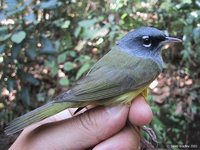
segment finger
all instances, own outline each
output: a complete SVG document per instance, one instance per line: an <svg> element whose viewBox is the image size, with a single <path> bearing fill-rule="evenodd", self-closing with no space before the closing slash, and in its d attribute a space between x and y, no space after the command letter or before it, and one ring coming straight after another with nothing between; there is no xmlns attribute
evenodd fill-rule
<svg viewBox="0 0 200 150"><path fill-rule="evenodd" d="M132 124L136 125L141 126L148 124L151 122L153 115L152 111L150 107L147 103L145 99L143 98L145 97L139 96L137 97L136 97L134 101L133 100L132 104L130 108L129 115L129 120Z"/></svg>
<svg viewBox="0 0 200 150"><path fill-rule="evenodd" d="M140 138L140 137L137 132L133 130L129 127L125 127L124 129L115 135L106 140L99 144L95 146L95 148L93 150L124 150L133 150L138 149Z"/></svg>
<svg viewBox="0 0 200 150"><path fill-rule="evenodd" d="M44 149L44 147L49 150L54 149L85 149L95 145L109 137L113 135L122 129L126 122L127 117L129 108L125 106L117 106L109 108L100 107L93 109L89 110L82 114L66 120L54 123L44 125L39 127L32 132L30 132L24 140L36 149Z"/></svg>

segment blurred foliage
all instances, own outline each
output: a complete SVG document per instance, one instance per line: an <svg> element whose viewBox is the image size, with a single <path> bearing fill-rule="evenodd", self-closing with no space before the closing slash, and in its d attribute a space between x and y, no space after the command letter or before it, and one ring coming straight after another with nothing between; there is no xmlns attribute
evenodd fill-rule
<svg viewBox="0 0 200 150"><path fill-rule="evenodd" d="M1 1L0 20L0 88L1 96L0 105L1 129L11 120L16 117L43 104L49 99L57 94L62 90L67 90L74 82L82 77L98 59L104 55L115 43L115 41L132 29L142 26L153 26L161 29L175 36L183 38L183 49L180 53L176 51L172 53L172 57L168 58L168 64L173 64L176 68L164 72L173 74L172 71L187 75L193 80L193 84L187 89L185 93L174 96L169 95L163 105L158 105L153 102L153 97L150 95L150 102L155 116L150 126L154 129L158 137L159 147L166 147L171 144L197 144L200 133L198 132L200 107L199 102L200 91L199 82L200 71L198 67L200 64L200 0L179 0L175 1L169 0L163 1L142 0L144 1L132 0L115 0L104 1L90 0L86 1L66 0L7 0ZM177 105L182 101L184 105L182 113L176 113ZM181 88L177 85L173 85L170 89ZM187 101L190 97L190 102Z"/></svg>

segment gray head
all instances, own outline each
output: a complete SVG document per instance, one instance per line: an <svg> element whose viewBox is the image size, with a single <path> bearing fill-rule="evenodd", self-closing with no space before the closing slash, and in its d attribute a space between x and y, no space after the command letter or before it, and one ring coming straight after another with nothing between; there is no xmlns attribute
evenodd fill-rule
<svg viewBox="0 0 200 150"><path fill-rule="evenodd" d="M127 52L132 55L144 58L148 58L152 59L161 67L163 67L164 63L162 58L161 55L161 49L162 49L164 45L174 42L182 42L179 39L166 36L166 34L160 30L157 29L152 27L140 27L142 28L135 29L135 30L130 32L121 39L119 40L117 44L122 50Z"/></svg>

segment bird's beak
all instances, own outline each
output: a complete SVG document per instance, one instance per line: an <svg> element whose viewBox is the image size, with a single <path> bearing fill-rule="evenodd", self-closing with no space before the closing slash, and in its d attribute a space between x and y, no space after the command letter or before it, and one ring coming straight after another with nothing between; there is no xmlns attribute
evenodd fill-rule
<svg viewBox="0 0 200 150"><path fill-rule="evenodd" d="M168 43L182 43L182 40L177 38L171 37L166 37L166 38L165 42Z"/></svg>
<svg viewBox="0 0 200 150"><path fill-rule="evenodd" d="M175 43L182 43L182 40L177 38L171 37L166 37L164 41L162 41L159 45L159 47L163 47L167 45L169 45Z"/></svg>

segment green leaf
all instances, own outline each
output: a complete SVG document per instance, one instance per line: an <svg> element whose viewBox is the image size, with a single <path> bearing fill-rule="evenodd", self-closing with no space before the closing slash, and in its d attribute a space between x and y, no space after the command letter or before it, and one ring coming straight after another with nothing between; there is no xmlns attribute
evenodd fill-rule
<svg viewBox="0 0 200 150"><path fill-rule="evenodd" d="M60 27L64 21L64 18L59 18L61 19L54 20L53 23L55 25L58 27Z"/></svg>
<svg viewBox="0 0 200 150"><path fill-rule="evenodd" d="M5 44L1 45L0 46L0 54L4 52L5 50Z"/></svg>
<svg viewBox="0 0 200 150"><path fill-rule="evenodd" d="M69 27L70 23L69 19L68 21L67 19L61 26L61 28L65 29Z"/></svg>
<svg viewBox="0 0 200 150"><path fill-rule="evenodd" d="M63 40L64 40L63 43L65 49L72 48L73 47L72 38L70 34L66 34Z"/></svg>
<svg viewBox="0 0 200 150"><path fill-rule="evenodd" d="M85 73L90 69L91 65L89 63L85 63L78 71L76 75L76 81L78 79Z"/></svg>
<svg viewBox="0 0 200 150"><path fill-rule="evenodd" d="M26 33L24 31L20 31L18 32L13 34L11 38L11 39L13 42L18 44L22 42L25 38L26 37Z"/></svg>
<svg viewBox="0 0 200 150"><path fill-rule="evenodd" d="M0 27L0 41L4 41L8 39L9 37L10 39L11 33L8 33L8 27L7 26L4 26ZM0 17L1 17L1 16L0 15Z"/></svg>
<svg viewBox="0 0 200 150"><path fill-rule="evenodd" d="M16 60L18 56L19 56L21 48L21 45L17 44L13 44L13 46L11 50L11 56L14 61L15 58Z"/></svg>
<svg viewBox="0 0 200 150"><path fill-rule="evenodd" d="M5 2L7 5L6 10L8 11L12 11L10 10L16 9L17 4L17 0L5 0Z"/></svg>
<svg viewBox="0 0 200 150"><path fill-rule="evenodd" d="M45 2L41 2L40 4L40 8L43 9L51 9L56 8L58 2L56 1L58 0L49 0Z"/></svg>
<svg viewBox="0 0 200 150"><path fill-rule="evenodd" d="M34 13L31 13L29 14L25 16L24 15L24 20L28 23L35 23L36 25L37 22L36 17Z"/></svg>
<svg viewBox="0 0 200 150"><path fill-rule="evenodd" d="M37 101L40 102L44 102L46 97L46 93L44 92L40 93L39 92L36 96Z"/></svg>
<svg viewBox="0 0 200 150"><path fill-rule="evenodd" d="M103 28L102 28L96 31L96 32L92 37L91 35L91 39L93 39L99 37L103 37L107 35L109 31L109 29L105 27Z"/></svg>
<svg viewBox="0 0 200 150"><path fill-rule="evenodd" d="M28 82L33 85L38 86L40 84L38 80L35 78L34 78L32 74L22 73L24 74L21 74L22 79L27 82Z"/></svg>
<svg viewBox="0 0 200 150"><path fill-rule="evenodd" d="M32 60L36 59L35 58L38 54L37 55L36 41L35 39L28 39L27 41L28 45L25 50L25 54Z"/></svg>
<svg viewBox="0 0 200 150"><path fill-rule="evenodd" d="M71 62L66 62L64 65L64 70L67 71L71 71L73 68L73 63Z"/></svg>
<svg viewBox="0 0 200 150"><path fill-rule="evenodd" d="M30 105L30 96L28 88L24 87L21 92L21 98L23 105L27 107L28 106Z"/></svg>
<svg viewBox="0 0 200 150"><path fill-rule="evenodd" d="M59 84L62 86L68 86L69 84L70 83L68 78L67 77L63 77L59 80Z"/></svg>
<svg viewBox="0 0 200 150"><path fill-rule="evenodd" d="M13 78L9 77L7 81L7 86L9 91L13 90L15 87L15 80Z"/></svg>
<svg viewBox="0 0 200 150"><path fill-rule="evenodd" d="M68 51L68 53L70 56L75 58L76 56L76 52L74 51Z"/></svg>
<svg viewBox="0 0 200 150"><path fill-rule="evenodd" d="M47 54L55 53L57 50L53 44L52 41L45 37L42 37L41 42L42 47L41 50L43 53L49 53Z"/></svg>
<svg viewBox="0 0 200 150"><path fill-rule="evenodd" d="M97 21L97 19L95 18L87 20L83 20L78 23L79 25L80 26L86 28L88 28L94 25Z"/></svg>
<svg viewBox="0 0 200 150"><path fill-rule="evenodd" d="M78 61L82 64L83 64L91 60L91 58L89 56L85 55L80 55L80 57L79 57L74 61Z"/></svg>
<svg viewBox="0 0 200 150"><path fill-rule="evenodd" d="M192 0L183 0L180 2L185 3L191 4L192 2Z"/></svg>
<svg viewBox="0 0 200 150"><path fill-rule="evenodd" d="M68 20L64 20L64 18L63 18L53 21L53 25L54 24L58 27L64 29L68 28L70 24L70 21Z"/></svg>
<svg viewBox="0 0 200 150"><path fill-rule="evenodd" d="M57 60L58 64L59 64L65 61L67 56L67 52L65 52L63 53L59 55L58 54Z"/></svg>
<svg viewBox="0 0 200 150"><path fill-rule="evenodd" d="M0 27L0 33L2 34L7 33L8 29L8 27L7 26L4 26Z"/></svg>
<svg viewBox="0 0 200 150"><path fill-rule="evenodd" d="M90 39L94 39L96 34L98 33L98 29L94 28L96 29L84 29L82 34L81 35L82 38L87 40Z"/></svg>
<svg viewBox="0 0 200 150"><path fill-rule="evenodd" d="M25 51L25 52L28 57L33 60L34 60L37 55L36 51L33 47L28 49Z"/></svg>
<svg viewBox="0 0 200 150"><path fill-rule="evenodd" d="M81 27L79 26L75 29L74 34L76 38L77 38L81 32Z"/></svg>
<svg viewBox="0 0 200 150"><path fill-rule="evenodd" d="M58 66L56 62L54 61L45 61L45 65L50 69L50 73L52 77L55 77L57 75L59 68L58 70Z"/></svg>
<svg viewBox="0 0 200 150"><path fill-rule="evenodd" d="M122 21L123 20L128 16L128 13L123 13L121 17Z"/></svg>
<svg viewBox="0 0 200 150"><path fill-rule="evenodd" d="M5 35L1 34L0 37L0 41L4 41L8 39L9 37L10 39L11 34L3 34Z"/></svg>
<svg viewBox="0 0 200 150"><path fill-rule="evenodd" d="M194 28L193 31L193 36L195 43L196 43L200 42L200 27L198 28Z"/></svg>
<svg viewBox="0 0 200 150"><path fill-rule="evenodd" d="M166 10L166 11L170 11L174 6L173 7L173 3L171 3L171 0L166 0L168 1L164 1L161 5L160 8Z"/></svg>

